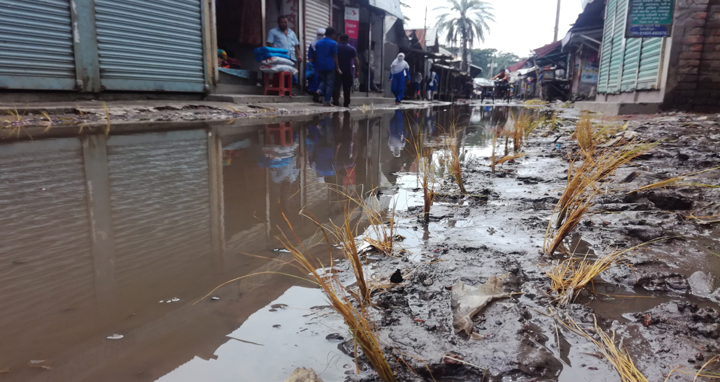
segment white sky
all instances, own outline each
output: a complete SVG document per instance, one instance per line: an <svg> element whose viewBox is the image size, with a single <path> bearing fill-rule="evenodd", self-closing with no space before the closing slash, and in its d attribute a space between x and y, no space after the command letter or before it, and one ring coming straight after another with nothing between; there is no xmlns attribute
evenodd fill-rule
<svg viewBox="0 0 720 382"><path fill-rule="evenodd" d="M502 51L514 53L521 57L528 57L530 50L552 43L557 5L557 0L487 0L493 7L496 21L490 25L490 33L486 35L485 42L476 42L474 48L494 48ZM423 28L426 6L428 29L436 24L436 16L442 12L433 9L444 4L444 0L405 0L411 8L403 8L403 13L411 19L406 29ZM582 11L581 0L562 0L559 34L557 39L562 39L578 15ZM445 36L440 36L442 44Z"/></svg>

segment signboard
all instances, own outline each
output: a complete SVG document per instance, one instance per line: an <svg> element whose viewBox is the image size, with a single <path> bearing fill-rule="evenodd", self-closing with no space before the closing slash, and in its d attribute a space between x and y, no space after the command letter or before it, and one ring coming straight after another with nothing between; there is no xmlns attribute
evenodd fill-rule
<svg viewBox="0 0 720 382"><path fill-rule="evenodd" d="M626 37L630 38L651 37L670 37L674 10L674 0L629 0L628 5L628 15L626 31Z"/></svg>
<svg viewBox="0 0 720 382"><path fill-rule="evenodd" d="M349 37L351 39L356 41L359 37L359 8L355 8L345 7L345 32Z"/></svg>
<svg viewBox="0 0 720 382"><path fill-rule="evenodd" d="M593 65L589 65L582 68L580 81L583 83L589 83L596 84L598 81L598 67Z"/></svg>

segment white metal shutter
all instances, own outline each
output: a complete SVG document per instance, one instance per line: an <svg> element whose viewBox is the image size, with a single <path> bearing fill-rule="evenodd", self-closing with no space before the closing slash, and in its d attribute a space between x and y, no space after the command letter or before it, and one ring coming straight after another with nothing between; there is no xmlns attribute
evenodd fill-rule
<svg viewBox="0 0 720 382"><path fill-rule="evenodd" d="M0 304L3 312L0 318L0 332L8 335L29 330L37 334L58 324L47 315L71 308L81 310L95 302L94 275L82 150L79 139L70 138L16 143L4 146L0 150L0 246Z"/></svg>
<svg viewBox="0 0 720 382"><path fill-rule="evenodd" d="M0 88L31 89L72 90L76 85L76 78L70 6L70 0L0 0Z"/></svg>
<svg viewBox="0 0 720 382"><path fill-rule="evenodd" d="M610 62L612 54L613 40L615 19L617 0L609 0L607 3L606 8L603 32L603 37L599 72L598 83L598 93L605 93L607 90Z"/></svg>
<svg viewBox="0 0 720 382"><path fill-rule="evenodd" d="M95 0L96 21L101 83L106 90L137 90L160 91L198 92L204 91L203 49L201 0Z"/></svg>
<svg viewBox="0 0 720 382"><path fill-rule="evenodd" d="M128 287L138 280L151 280L159 274L177 274L198 260L205 259L210 262L211 244L208 148L206 132L202 130L165 133L108 137L108 164L116 255L116 277L120 288Z"/></svg>
<svg viewBox="0 0 720 382"><path fill-rule="evenodd" d="M328 0L306 0L305 5L306 8L305 13L306 16L305 21L305 28L306 50L317 34L317 29L322 28L327 28L330 24L330 4Z"/></svg>

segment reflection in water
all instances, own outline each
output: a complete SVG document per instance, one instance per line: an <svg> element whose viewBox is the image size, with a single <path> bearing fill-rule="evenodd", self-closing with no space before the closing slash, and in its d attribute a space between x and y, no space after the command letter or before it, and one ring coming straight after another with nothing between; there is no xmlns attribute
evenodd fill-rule
<svg viewBox="0 0 720 382"><path fill-rule="evenodd" d="M339 194L329 190L328 186L359 194L382 186L388 195L394 186L414 188L414 181L401 180L398 173L416 170L416 154L407 141L421 132L435 140L452 121L468 126L460 136L465 151L486 144L485 126L503 125L508 111L498 108L468 110L451 108L352 116L348 113L319 116L306 120L254 127L223 125L200 129L144 134L76 137L5 144L0 152L0 225L0 307L0 369L10 368L11 372L1 375L4 381L81 381L227 380L250 368L259 375L246 380L277 380L297 366L320 367L336 344L326 343L317 319L290 315L291 309L270 317L263 308L275 300L303 310L322 304L322 296L304 288L290 288L299 281L268 272L288 271L282 262L290 259L288 253L276 252L279 227L285 227L284 212L303 241L314 235L316 229L299 215L305 209L324 222L343 213ZM216 291L217 301L193 302L227 279L259 273ZM30 369L27 362L44 359L52 370ZM269 361L266 368L255 368L256 363L276 354L279 364ZM352 361L351 357L336 355L337 366ZM122 340L106 339L115 332L124 336ZM313 337L305 345L302 336ZM296 356L299 347L306 358Z"/></svg>

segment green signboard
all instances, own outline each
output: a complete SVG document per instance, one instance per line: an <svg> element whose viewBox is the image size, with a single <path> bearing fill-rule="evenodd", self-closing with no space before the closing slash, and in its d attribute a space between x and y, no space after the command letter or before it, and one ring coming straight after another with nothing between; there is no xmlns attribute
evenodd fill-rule
<svg viewBox="0 0 720 382"><path fill-rule="evenodd" d="M626 33L626 37L670 37L674 10L674 0L628 0L628 15Z"/></svg>

